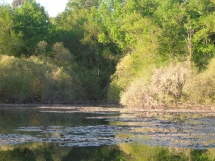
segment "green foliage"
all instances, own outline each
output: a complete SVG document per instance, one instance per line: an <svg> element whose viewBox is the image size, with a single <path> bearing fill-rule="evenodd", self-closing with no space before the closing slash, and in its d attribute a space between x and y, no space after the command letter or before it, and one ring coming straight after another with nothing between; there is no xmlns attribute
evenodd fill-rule
<svg viewBox="0 0 215 161"><path fill-rule="evenodd" d="M10 6L8 5L0 4L0 25L1 23L0 32L0 54L14 55L15 52L18 51L22 44L21 43L20 34L18 33L16 34L12 28L14 27L13 14L13 13Z"/></svg>
<svg viewBox="0 0 215 161"><path fill-rule="evenodd" d="M160 69L155 73L153 75L151 83L146 83L147 78L149 78L152 71L151 66L158 67L165 62L172 62L172 60L176 60L181 61L188 60L191 67L193 63L200 71L205 68L208 62L214 55L214 42L213 37L214 21L212 18L214 14L213 9L215 7L213 2L207 0L199 2L200 5L197 5L196 1L188 1L190 2L176 0L158 1L150 1L144 0L139 2L130 0L123 3L119 2L106 1L101 4L101 18L106 30L100 36L100 40L103 42L108 42L108 36L110 41L114 41L119 44L119 45L126 54L121 60L117 66L115 74L113 75L109 90L109 98L117 100L122 96L121 102L125 104L130 104L134 100L136 101L135 105L141 104L140 98L144 98L150 102L151 100L151 95L147 91L153 92L153 99L154 99L161 103L168 104L174 103L181 99L182 93L182 87L185 82L179 78L183 72L184 69L175 67L173 65L164 69ZM144 89L138 91L139 86L144 86ZM142 71L146 71L149 73L143 76ZM144 92L147 94L140 96L138 93ZM152 91L151 86L157 88ZM109 11L111 7L114 11ZM144 7L146 12L142 12ZM144 83L139 83L141 79ZM125 97L130 97L130 101ZM105 19L104 15L109 16ZM174 73L179 74L177 77ZM137 95L133 94L137 91ZM148 61L151 63L146 63ZM186 75L186 70L184 74Z"/></svg>
<svg viewBox="0 0 215 161"><path fill-rule="evenodd" d="M67 4L66 10L54 18L50 19L44 8L34 0L20 0L12 2L13 8L8 5L0 4L0 54L20 57L20 63L26 63L32 55L38 56L34 59L42 60L46 65L49 75L43 74L47 79L48 84L47 89L55 88L68 94L65 98L69 101L71 97L63 86L56 86L57 81L72 87L66 80L71 80L80 84L85 92L85 99L90 100L101 100L107 98L111 101L120 101L120 97L125 95L125 93L131 93L141 86L147 86L154 69L162 67L174 60L182 62L186 60L198 68L199 72L205 69L210 59L214 57L215 49L214 43L215 39L215 28L214 13L215 3L211 0L191 0L187 1L179 0L167 0L163 1L155 0L128 0L124 1L108 0L99 1L93 0L69 0ZM160 91L154 96L158 100L164 100L168 102L181 99L181 89L175 86L169 85L168 90L164 90L164 82L155 78L154 86L158 87ZM40 86L36 95L42 100L42 92L44 88L42 78L34 79L34 89L38 86ZM16 91L15 87L20 87L25 86L28 90L28 80L22 80L17 76L16 86L10 88ZM171 73L168 68L157 70L167 77L166 73ZM45 100L48 102L48 96L52 100L56 98L58 94L48 95L46 91L47 96ZM154 73L154 77L162 77L158 74ZM62 78L55 80L55 75ZM142 92L150 90L145 87ZM144 80L142 85L139 80ZM132 99L137 96L133 94ZM206 84L212 82L208 80Z"/></svg>
<svg viewBox="0 0 215 161"><path fill-rule="evenodd" d="M32 102L55 103L71 103L74 101L82 100L84 97L84 93L78 80L78 79L72 71L68 75L68 71L66 71L61 67L49 63L45 60L33 56L28 59L21 59L13 57L5 56L1 56L0 66L0 78L1 82L0 87L1 102L5 102L7 103L14 102L19 103Z"/></svg>
<svg viewBox="0 0 215 161"><path fill-rule="evenodd" d="M67 48L64 47L63 43L60 43L58 42L54 44L52 50L52 54L54 61L55 64L59 66L67 66L71 64L72 60L72 56L70 52Z"/></svg>
<svg viewBox="0 0 215 161"><path fill-rule="evenodd" d="M47 45L48 45L46 41L39 41L36 48L35 53L35 55L39 56L40 55L45 55L47 50Z"/></svg>
<svg viewBox="0 0 215 161"><path fill-rule="evenodd" d="M25 63L18 59L13 57L5 56L1 56L0 66L0 76L1 82L0 86L1 92L1 102L12 102L16 101L21 102L25 99L27 92L28 94L28 90L30 87L30 71L27 70L26 65ZM23 77L24 74L29 75L29 77Z"/></svg>
<svg viewBox="0 0 215 161"><path fill-rule="evenodd" d="M21 32L23 41L23 47L21 51L16 53L17 56L20 56L22 54L28 57L34 54L35 48L38 42L41 41L45 41L49 42L52 36L49 29L51 26L48 15L45 11L44 7L43 7L36 3L36 1L32 0L24 0L24 4L19 7L14 8L14 26L13 28L17 34Z"/></svg>
<svg viewBox="0 0 215 161"><path fill-rule="evenodd" d="M46 79L43 85L42 96L42 102L49 103L71 103L77 99L78 101L78 97L81 91L80 92L80 87L78 86L78 82L77 80L66 73L64 72L62 68L58 68L53 71L45 74Z"/></svg>
<svg viewBox="0 0 215 161"><path fill-rule="evenodd" d="M160 27L161 28L160 33L158 37L159 45L159 52L160 54L169 56L170 58L178 55L183 56L186 52L186 44L184 40L186 36L186 32L185 34L184 29L183 23L185 23L185 12L186 12L179 2L175 0L167 0L165 1L159 1L157 5L157 8L154 13L153 18L154 23Z"/></svg>
<svg viewBox="0 0 215 161"><path fill-rule="evenodd" d="M141 53L137 52L139 53L134 53L126 55L125 57L121 59L116 68L116 71L114 75L112 75L112 81L110 84L108 94L108 99L112 101L118 101L119 103L119 100L121 93L128 90L129 86L139 78L145 82L149 80L151 76L153 71L156 67L163 66L167 62L160 57L156 57L149 55L145 55L145 53ZM149 54L151 53L146 53Z"/></svg>
<svg viewBox="0 0 215 161"><path fill-rule="evenodd" d="M118 51L117 45L112 42L104 44L98 41L98 35L102 32L103 28L102 24L99 21L99 16L97 10L97 3L94 3L94 1L88 1L92 5L87 6L83 6L83 1L69 1L67 6L68 10L64 11L62 14L58 15L54 21L54 23L57 27L57 29L61 32L61 36L60 40L65 46L73 55L74 64L72 64L74 71L77 73L85 91L86 91L88 99L93 100L100 100L104 98L106 94L107 89L107 85L109 81L110 75L113 74L116 63L118 59L117 57ZM89 4L87 1L85 5Z"/></svg>
<svg viewBox="0 0 215 161"><path fill-rule="evenodd" d="M187 100L193 103L207 104L211 104L215 103L215 78L214 70L215 68L215 59L213 58L210 62L207 69L201 73L195 75L189 79L185 86L184 91L185 92L187 96Z"/></svg>

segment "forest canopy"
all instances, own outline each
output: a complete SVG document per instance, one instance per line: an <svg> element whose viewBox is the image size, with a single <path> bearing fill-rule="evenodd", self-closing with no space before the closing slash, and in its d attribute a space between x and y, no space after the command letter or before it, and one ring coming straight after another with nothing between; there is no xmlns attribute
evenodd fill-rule
<svg viewBox="0 0 215 161"><path fill-rule="evenodd" d="M34 0L15 1L11 4L0 3L0 96L0 103L81 103L103 101L108 102L121 103L126 106L146 107L159 106L169 106L184 102L205 103L214 103L215 92L209 87L215 83L213 71L213 66L215 50L215 0L167 0L163 1L157 0L104 0L100 1L92 0L68 0L66 9L55 17L50 17L43 7ZM202 86L201 91L207 93L200 95L195 93L197 86Z"/></svg>

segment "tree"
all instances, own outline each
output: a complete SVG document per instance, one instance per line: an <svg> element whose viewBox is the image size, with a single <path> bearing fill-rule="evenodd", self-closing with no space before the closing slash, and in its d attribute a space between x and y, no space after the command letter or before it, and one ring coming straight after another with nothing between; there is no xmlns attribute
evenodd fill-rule
<svg viewBox="0 0 215 161"><path fill-rule="evenodd" d="M3 5L5 4L1 5L0 6L0 25L1 23L0 32L0 54L10 55L14 55L20 49L22 42L21 44L20 34L18 33L16 34L12 28L14 27L13 14L10 6L8 5Z"/></svg>
<svg viewBox="0 0 215 161"><path fill-rule="evenodd" d="M126 90L132 90L134 82L137 79L144 73L144 77L147 79L148 75L146 71L150 66L159 67L170 63L164 63L166 62L190 60L189 61L192 68L194 63L199 69L199 71L203 70L206 66L208 62L214 55L215 51L214 20L213 18L215 13L214 10L215 6L213 1L207 0L193 0L185 1L181 0L151 1L143 0L138 2L131 0L124 2L106 1L102 1L100 13L104 13L101 18L104 23L106 31L101 38L107 42L105 38L109 38L109 41L113 41L118 44L127 55L123 58L117 66L117 70L112 78L112 82L110 87L110 91L115 88L119 95ZM174 99L177 100L181 94L181 90L176 89L177 92L172 94ZM104 15L108 17L106 20ZM162 82L158 82L158 84L162 84ZM147 71L150 73L151 69Z"/></svg>
<svg viewBox="0 0 215 161"><path fill-rule="evenodd" d="M158 6L156 11L153 17L154 21L161 29L162 33L159 37L160 46L159 53L167 55L171 58L176 57L183 60L183 57L188 59L192 62L198 67L200 71L206 67L208 62L214 55L214 21L212 17L214 16L214 10L215 6L213 2L209 0L191 0L187 1L173 0L169 0L167 1L158 1Z"/></svg>
<svg viewBox="0 0 215 161"><path fill-rule="evenodd" d="M89 100L98 100L103 98L106 94L107 87L109 82L110 75L113 74L115 65L117 60L116 56L118 48L113 42L108 43L104 44L98 41L99 34L103 32L103 26L100 20L99 22L98 6L96 1L84 1L72 0L67 5L67 9L56 17L53 22L55 24L59 34L59 42L63 42L64 46L71 52L76 63L72 65L74 70L79 76L79 78L87 94ZM88 4L86 7L86 2Z"/></svg>
<svg viewBox="0 0 215 161"><path fill-rule="evenodd" d="M36 46L39 41L45 41L50 42L52 36L50 32L51 24L49 20L48 14L45 12L44 7L40 6L40 4L37 4L36 1L32 0L24 0L24 4L21 6L14 9L15 15L14 19L15 23L14 29L16 33L21 33L24 44L22 51L16 56L18 56L22 54L28 57L34 53L35 49Z"/></svg>
<svg viewBox="0 0 215 161"><path fill-rule="evenodd" d="M98 4L98 0L69 0L67 4L67 9L73 10L77 10L85 8L85 9L89 9L90 10L91 8L96 6L97 8Z"/></svg>

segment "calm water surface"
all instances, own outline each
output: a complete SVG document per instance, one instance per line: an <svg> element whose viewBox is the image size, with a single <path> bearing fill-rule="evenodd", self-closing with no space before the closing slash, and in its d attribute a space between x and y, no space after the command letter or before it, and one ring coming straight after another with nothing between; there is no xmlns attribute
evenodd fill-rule
<svg viewBox="0 0 215 161"><path fill-rule="evenodd" d="M105 160L109 161L114 160L118 161L125 160L137 160L141 161L148 160L150 161L173 160L179 161L186 160L194 161L199 160L215 160L215 116L213 113L209 114L205 113L156 113L150 112L128 113L121 113L116 111L108 112L79 112L72 110L56 110L37 108L5 108L0 110L0 161L59 161L98 161Z"/></svg>

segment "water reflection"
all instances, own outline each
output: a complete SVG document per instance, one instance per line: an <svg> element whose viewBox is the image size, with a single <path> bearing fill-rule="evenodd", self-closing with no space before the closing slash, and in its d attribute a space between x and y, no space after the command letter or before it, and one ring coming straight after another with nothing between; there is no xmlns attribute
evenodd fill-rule
<svg viewBox="0 0 215 161"><path fill-rule="evenodd" d="M129 160L129 157L124 153L126 152L121 151L118 146L113 146L91 147L74 148L64 147L60 147L55 144L43 144L39 143L35 144L27 144L26 145L5 147L0 149L0 160L5 161L10 161L15 160L24 161L72 161L99 161L103 160L106 161L110 161Z"/></svg>
<svg viewBox="0 0 215 161"><path fill-rule="evenodd" d="M0 160L19 160L42 160L77 160L157 160L211 160L215 159L215 130L214 126L215 122L213 114L173 113L150 113L146 112L138 113L126 113L112 112L80 113L70 110L49 110L33 109L29 110L25 109L5 109L0 111Z"/></svg>
<svg viewBox="0 0 215 161"><path fill-rule="evenodd" d="M166 147L152 146L148 146L141 144L122 144L118 146L120 147L120 149L127 154L132 157L133 160L140 161L186 161L211 161L215 159L215 149L203 150L197 150L186 148L174 148Z"/></svg>
<svg viewBox="0 0 215 161"><path fill-rule="evenodd" d="M5 146L0 148L0 160L5 161L17 160L22 161L83 161L131 161L129 160L139 161L188 161L186 160L193 161L211 161L215 159L215 149L203 150L181 149L176 148L160 147L148 146L140 144L121 144L113 146L89 147L83 147L79 148L75 147L60 147L53 143L46 144L44 143L34 143L32 144L28 144L17 146L16 145L10 146Z"/></svg>

